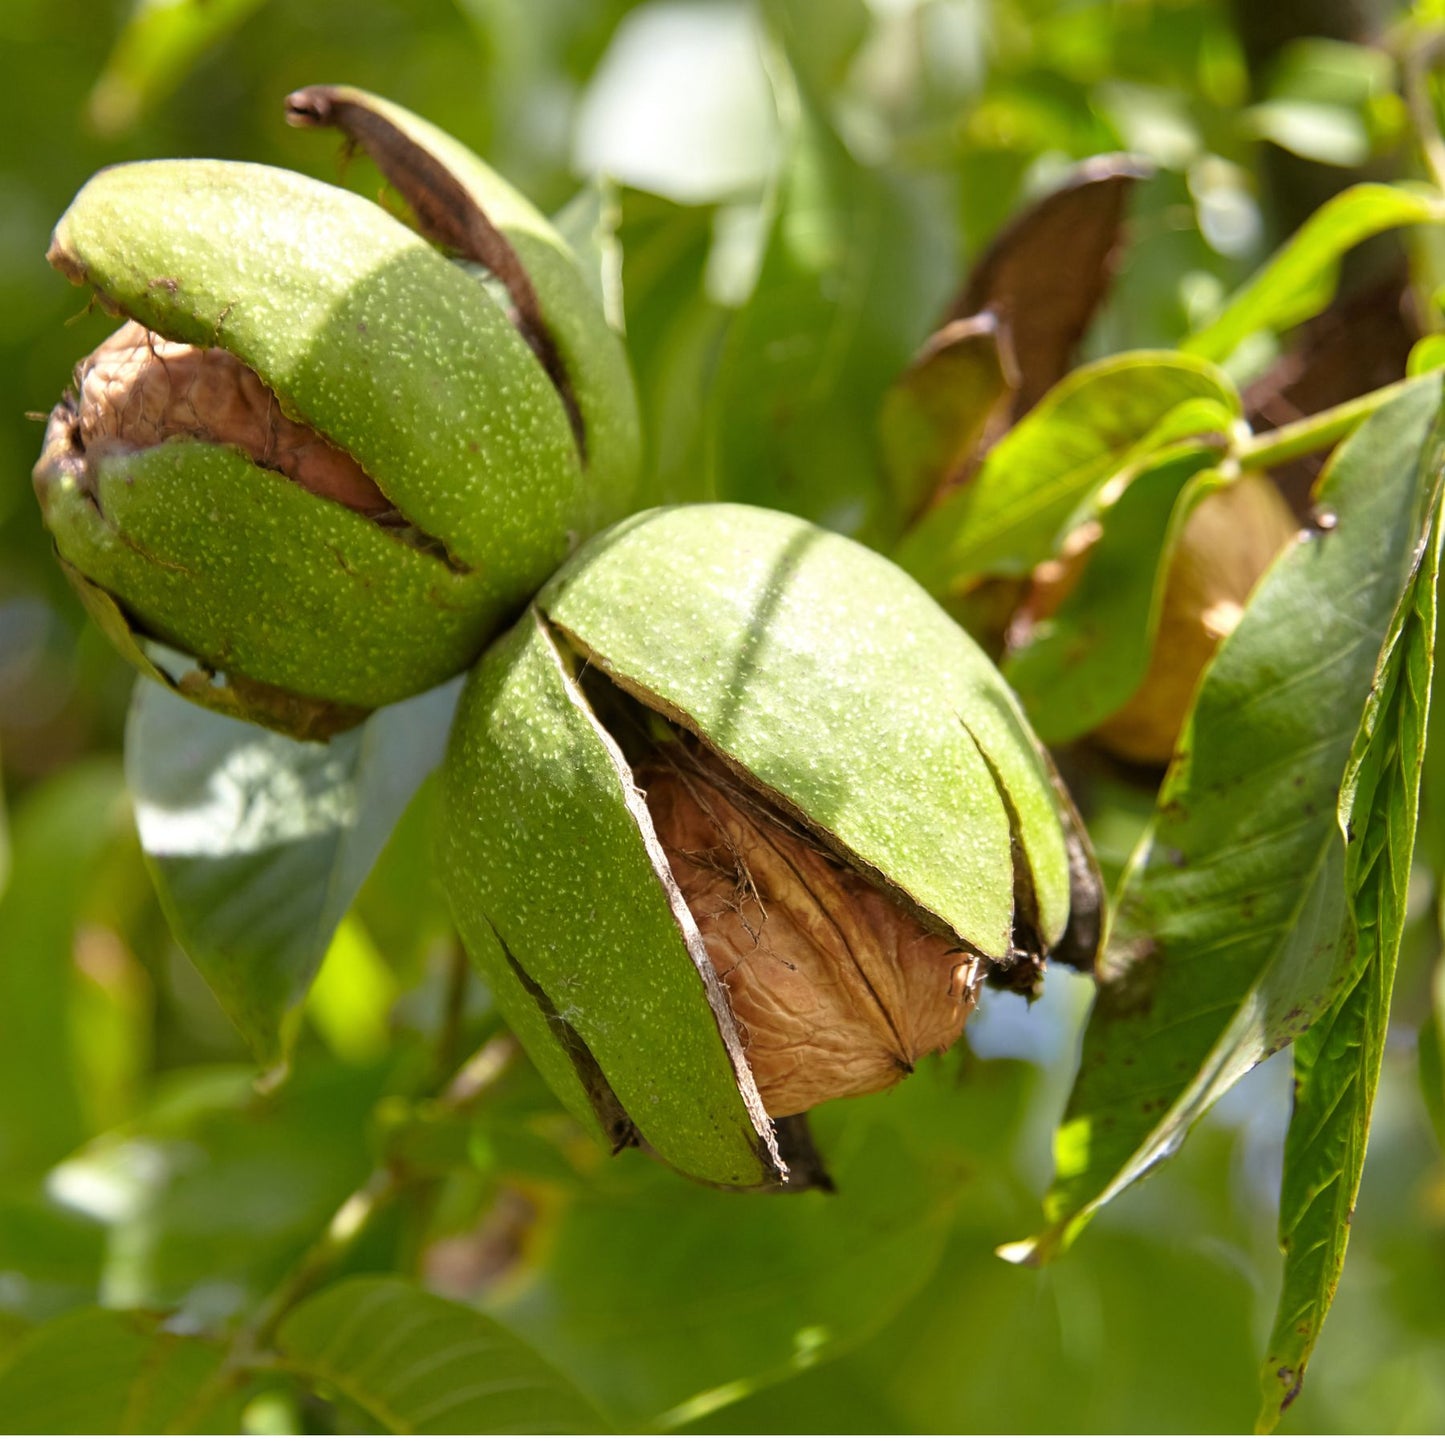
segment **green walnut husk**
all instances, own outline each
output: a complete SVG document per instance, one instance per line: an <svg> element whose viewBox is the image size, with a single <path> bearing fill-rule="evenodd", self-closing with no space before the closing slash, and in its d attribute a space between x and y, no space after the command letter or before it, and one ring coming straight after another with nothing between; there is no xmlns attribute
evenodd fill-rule
<svg viewBox="0 0 1445 1445"><path fill-rule="evenodd" d="M821 1099L882 1088L958 1035L983 976L1031 993L1049 955L1087 968L1098 941L1099 885L1086 842L1054 772L997 671L926 593L885 558L795 518L743 506L713 505L646 512L596 537L559 571L519 623L478 662L462 699L443 774L442 873L461 935L513 1027L558 1095L599 1139L615 1147L640 1142L686 1175L731 1188L797 1187L823 1178L795 1116Z"/></svg>
<svg viewBox="0 0 1445 1445"><path fill-rule="evenodd" d="M133 661L155 672L147 641L163 642L199 661L196 673L166 679L197 700L302 736L326 736L378 706L426 689L469 665L584 536L627 512L640 454L636 403L623 349L566 243L527 202L456 141L398 107L341 87L314 87L288 99L293 123L334 126L371 153L410 209L411 226L359 196L286 171L222 161L155 161L103 170L84 187L56 228L49 259L73 281L93 287L106 307L133 320L77 371L77 390L54 411L34 483L59 555L96 618Z"/></svg>

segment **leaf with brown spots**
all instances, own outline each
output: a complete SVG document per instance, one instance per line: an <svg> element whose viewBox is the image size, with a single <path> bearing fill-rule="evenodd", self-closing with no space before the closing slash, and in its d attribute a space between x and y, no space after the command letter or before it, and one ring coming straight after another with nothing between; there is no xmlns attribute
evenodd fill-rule
<svg viewBox="0 0 1445 1445"><path fill-rule="evenodd" d="M1428 377L1381 411L1338 451L1324 477L1319 499L1339 518L1333 530L1308 534L1270 570L1206 675L1151 823L1121 882L1096 1005L1084 1038L1080 1068L1056 1145L1057 1178L1046 1204L1048 1229L1009 1256L1041 1260L1063 1248L1099 1208L1173 1151L1216 1098L1265 1057L1299 1037L1347 991L1359 974L1344 886L1359 844L1346 847L1342 818L1350 818L1359 838L1373 794L1338 802L1375 722L1379 660L1403 597L1410 597L1441 482L1440 379ZM1409 839L1391 830L1396 867L1408 872ZM1148 956L1156 973L1141 989L1134 960Z"/></svg>

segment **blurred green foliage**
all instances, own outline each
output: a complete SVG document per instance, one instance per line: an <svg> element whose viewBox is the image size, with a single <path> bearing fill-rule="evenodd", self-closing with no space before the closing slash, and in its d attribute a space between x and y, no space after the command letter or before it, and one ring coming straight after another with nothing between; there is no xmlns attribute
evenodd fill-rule
<svg viewBox="0 0 1445 1445"><path fill-rule="evenodd" d="M0 763L0 1358L31 1363L0 1381L0 1419L23 1422L37 1394L5 1395L21 1375L63 1391L80 1353L111 1369L72 1428L231 1424L232 1407L205 1395L222 1354L202 1340L173 1353L148 1311L172 1314L181 1333L225 1329L265 1305L351 1194L385 1164L404 1185L385 1194L345 1261L347 1272L399 1271L482 1309L534 1391L565 1375L567 1420L700 1431L1231 1431L1250 1427L1281 1268L1274 1232L1289 1085L1283 1057L1258 1070L1197 1128L1182 1156L1112 1206L1066 1256L1037 1273L1002 1263L994 1248L1035 1230L1090 986L1053 974L1041 1006L990 996L962 1048L887 1096L825 1106L816 1121L838 1194L752 1199L700 1191L642 1156L603 1158L521 1063L473 1111L428 1097L497 1027L488 997L459 964L429 861L430 790L415 798L336 936L306 1005L292 1074L258 1090L246 1047L173 937L141 856L118 767L132 676L83 616L54 562L26 484L46 413L76 362L112 325L44 265L49 227L91 171L124 158L204 154L276 163L379 193L374 172L283 126L281 98L302 84L339 80L380 91L452 131L552 211L601 168L617 179L622 301L649 434L649 500L733 498L786 506L847 530L896 535L866 432L879 400L1001 223L1082 157L1127 149L1155 167L1133 196L1125 263L1085 354L1173 344L1203 325L1297 215L1268 178L1283 149L1336 189L1371 168L1398 178L1413 167L1391 50L1301 33L1260 68L1221 0L645 0L211 0L8 0L0 9L0 378ZM1445 1110L1438 872L1445 863L1443 764L1431 757L1397 995L1350 1262L1289 1431L1445 1430ZM360 1295L317 1296L280 1336L292 1367L245 1376L246 1429L327 1431L410 1421L405 1379L377 1378L370 1398L316 1340ZM1155 778L1114 768L1081 794L1107 874L1116 879L1147 816ZM477 1331L427 1300L389 1300L407 1318L465 1352ZM1223 358L1241 382L1268 360L1268 345ZM1416 247L1416 285L1439 284L1426 246Z"/></svg>

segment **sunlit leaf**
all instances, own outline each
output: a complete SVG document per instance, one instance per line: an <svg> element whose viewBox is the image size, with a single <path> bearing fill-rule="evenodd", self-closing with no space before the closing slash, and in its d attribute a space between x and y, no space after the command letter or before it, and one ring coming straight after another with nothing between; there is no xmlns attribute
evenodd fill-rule
<svg viewBox="0 0 1445 1445"><path fill-rule="evenodd" d="M89 1308L59 1319L25 1337L0 1373L0 1415L7 1431L20 1434L91 1434L238 1433L241 1398L216 1383L225 1356L222 1347L209 1341L166 1332L154 1317Z"/></svg>
<svg viewBox="0 0 1445 1445"><path fill-rule="evenodd" d="M397 983L360 921L352 913L341 921L306 1000L307 1013L336 1056L351 1063L364 1063L382 1056L390 1039L388 1016L397 994Z"/></svg>
<svg viewBox="0 0 1445 1445"><path fill-rule="evenodd" d="M1028 642L1009 657L1004 671L1043 741L1054 743L1085 735L1126 703L1146 674L1157 630L1170 561L1192 504L1197 500L1203 472L1219 459L1219 449L1187 446L1151 466L1131 481L1117 501L1100 516L1103 532L1088 554L1081 579L1054 616L1038 624Z"/></svg>
<svg viewBox="0 0 1445 1445"><path fill-rule="evenodd" d="M1433 334L1422 338L1411 348L1407 363L1407 374L1411 376L1420 375L1445 366L1445 335Z"/></svg>
<svg viewBox="0 0 1445 1445"><path fill-rule="evenodd" d="M1363 118L1356 110L1337 104L1301 98L1283 98L1264 101L1243 112L1242 120L1248 132L1309 160L1342 167L1359 167L1370 155L1371 143Z"/></svg>
<svg viewBox="0 0 1445 1445"><path fill-rule="evenodd" d="M165 911L178 938L264 1066L285 1061L296 1014L337 926L417 787L439 762L458 691L456 682L376 713L362 726L324 744L303 743L196 708L152 683L138 682L127 733L127 773L140 834Z"/></svg>
<svg viewBox="0 0 1445 1445"><path fill-rule="evenodd" d="M1297 1393L1340 1277L1363 1167L1405 917L1433 671L1437 580L1441 536L1437 493L1431 529L1380 656L1361 727L1355 739L1340 795L1339 820L1346 836L1345 889L1350 924L1341 943L1357 975L1347 990L1294 1046L1294 1108L1286 1141L1279 1227L1285 1258L1284 1278L1263 1371L1264 1402L1259 1426L1271 1430Z"/></svg>
<svg viewBox="0 0 1445 1445"><path fill-rule="evenodd" d="M594 1433L608 1429L602 1417L572 1384L502 1325L462 1305L437 1298L415 1284L399 1278L364 1277L345 1280L302 1304L282 1322L276 1341L287 1367L362 1407L383 1429L396 1434L494 1434Z"/></svg>
<svg viewBox="0 0 1445 1445"><path fill-rule="evenodd" d="M1253 278L1235 293L1215 320L1182 343L1186 351L1221 362L1245 339L1259 330L1285 330L1322 310L1334 293L1340 259L1346 251L1374 234L1407 225L1445 221L1445 198L1425 187L1388 186L1371 183L1351 187L1323 205Z"/></svg>
<svg viewBox="0 0 1445 1445"><path fill-rule="evenodd" d="M1103 1204L1176 1148L1201 1114L1253 1065L1296 1038L1331 1006L1354 977L1352 950L1339 951L1348 924L1344 892L1345 843L1337 819L1337 799L1391 620L1411 582L1440 474L1440 457L1430 438L1440 403L1440 381L1423 379L1364 425L1331 461L1316 505L1329 528L1311 533L1275 563L1207 672L1151 825L1122 882L1096 1003L1085 1034L1078 1077L1056 1143L1056 1180L1046 1204L1048 1231L1009 1257L1046 1257L1066 1243Z"/></svg>
<svg viewBox="0 0 1445 1445"><path fill-rule="evenodd" d="M1148 351L1122 354L1076 370L995 446L974 478L929 513L903 538L895 559L937 595L959 592L982 574L1021 575L1054 553L1087 504L1112 477L1148 463L1153 454L1184 438L1227 428L1239 412L1239 398L1232 384L1211 365L1177 353Z"/></svg>

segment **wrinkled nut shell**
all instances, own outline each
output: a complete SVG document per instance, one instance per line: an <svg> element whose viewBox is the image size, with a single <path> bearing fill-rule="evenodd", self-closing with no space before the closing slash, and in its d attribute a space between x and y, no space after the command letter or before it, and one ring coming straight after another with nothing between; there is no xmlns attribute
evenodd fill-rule
<svg viewBox="0 0 1445 1445"><path fill-rule="evenodd" d="M748 1062L768 1113L773 1119L799 1114L827 1100L871 1093L897 1083L924 1054L946 1050L957 1040L975 1004L981 961L921 926L861 876L824 856L793 828L770 816L735 785L708 775L680 750L640 766L636 777L676 880L702 935L710 960L726 987Z"/></svg>
<svg viewBox="0 0 1445 1445"><path fill-rule="evenodd" d="M262 466L287 476L308 491L371 516L387 511L391 504L357 462L307 426L284 415L278 400L252 369L226 351L171 342L129 321L77 366L76 391L54 410L39 474L44 477L51 468L79 468L109 453L145 449L179 436L236 447Z"/></svg>

